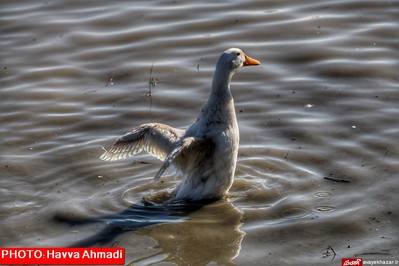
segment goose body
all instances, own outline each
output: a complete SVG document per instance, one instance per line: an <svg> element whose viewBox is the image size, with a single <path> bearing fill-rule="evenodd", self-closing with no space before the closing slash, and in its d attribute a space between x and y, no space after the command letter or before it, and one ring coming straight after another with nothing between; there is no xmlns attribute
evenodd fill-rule
<svg viewBox="0 0 399 266"><path fill-rule="evenodd" d="M211 93L195 122L186 130L177 129L160 123L151 123L140 125L118 139L113 146L99 158L110 161L127 158L143 150L164 162L154 178L156 181L168 167L172 165L179 170L182 176L182 181L177 188L175 199L193 201L215 199L223 197L229 190L233 182L237 158L239 142L239 132L232 95L230 91L230 82L232 77L241 66L259 65L260 62L247 56L243 51L237 48L230 48L221 55L217 63L213 79Z"/></svg>

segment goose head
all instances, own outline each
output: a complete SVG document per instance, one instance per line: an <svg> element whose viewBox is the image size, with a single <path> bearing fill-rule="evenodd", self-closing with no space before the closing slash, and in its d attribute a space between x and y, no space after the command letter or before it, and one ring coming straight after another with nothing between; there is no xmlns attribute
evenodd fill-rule
<svg viewBox="0 0 399 266"><path fill-rule="evenodd" d="M216 66L212 87L214 91L221 91L228 90L230 81L232 77L240 68L244 66L259 65L260 63L259 61L250 57L244 53L241 49L235 48L231 48L222 53L219 59Z"/></svg>
<svg viewBox="0 0 399 266"><path fill-rule="evenodd" d="M217 68L222 67L231 72L234 73L243 66L260 65L259 61L250 57L244 53L241 49L237 48L231 48L227 50L221 55L217 64Z"/></svg>

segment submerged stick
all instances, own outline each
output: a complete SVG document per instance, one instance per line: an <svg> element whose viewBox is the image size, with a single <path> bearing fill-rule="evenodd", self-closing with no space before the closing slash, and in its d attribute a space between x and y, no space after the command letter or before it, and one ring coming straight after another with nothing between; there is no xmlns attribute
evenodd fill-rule
<svg viewBox="0 0 399 266"><path fill-rule="evenodd" d="M352 182L351 181L343 179L328 177L324 177L324 179L329 180L335 182L348 183Z"/></svg>

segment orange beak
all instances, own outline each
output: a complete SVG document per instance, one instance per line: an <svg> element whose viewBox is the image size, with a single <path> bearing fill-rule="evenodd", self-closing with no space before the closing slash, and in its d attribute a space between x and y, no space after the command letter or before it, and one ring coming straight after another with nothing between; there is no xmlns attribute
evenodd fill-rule
<svg viewBox="0 0 399 266"><path fill-rule="evenodd" d="M250 57L245 54L244 57L245 55L245 63L244 61L243 66L259 65L261 64L260 61L257 60Z"/></svg>

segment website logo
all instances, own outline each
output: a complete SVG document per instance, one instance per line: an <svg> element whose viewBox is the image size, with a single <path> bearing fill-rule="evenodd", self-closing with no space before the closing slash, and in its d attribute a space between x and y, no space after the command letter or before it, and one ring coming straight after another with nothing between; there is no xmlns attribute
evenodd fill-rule
<svg viewBox="0 0 399 266"><path fill-rule="evenodd" d="M342 264L340 265L345 266L363 266L363 262L362 258L342 258Z"/></svg>

